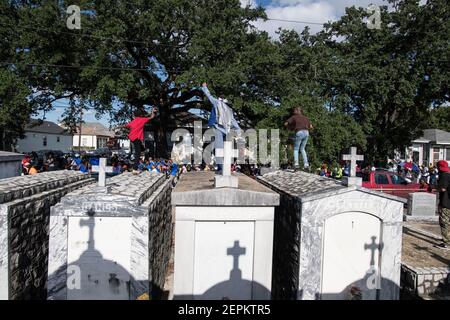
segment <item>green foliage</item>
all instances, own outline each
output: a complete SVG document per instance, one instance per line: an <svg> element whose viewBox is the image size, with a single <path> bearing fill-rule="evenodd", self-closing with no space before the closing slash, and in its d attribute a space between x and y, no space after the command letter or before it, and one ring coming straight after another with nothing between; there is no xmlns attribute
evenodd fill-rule
<svg viewBox="0 0 450 320"><path fill-rule="evenodd" d="M363 21L367 16L365 9L350 7L339 21L326 25L323 31L311 36L308 27L301 33L282 30L277 41L254 28L252 22L266 15L262 8L242 8L239 0L98 0L94 1L80 0L77 4L83 9L81 30L68 30L66 25L68 1L14 1L0 0L0 62L9 61L13 65L1 66L2 110L8 102L19 106L30 91L35 93L29 97L30 106L21 110L24 118L32 112L52 109L51 102L64 96L71 101L64 118L71 128L80 120L80 110L93 108L99 116L109 113L114 122L121 123L129 120L135 110L158 105L161 117L153 122L161 156L167 153L166 132L174 116L192 109L199 109L208 113L211 107L199 90L201 82L208 82L214 95L224 95L231 101L241 123L245 127L282 129L282 144L288 144L292 135L282 127L292 107L300 105L315 126L308 149L314 164L334 161L351 146L357 146L365 151L367 160L382 159L395 148L401 148L420 135L423 129L433 126L446 127L447 109L430 110L449 101L450 22L448 0L428 0L424 6L417 0L391 1L395 10L382 9L382 29L370 30ZM3 111L4 123L10 126L14 116ZM19 121L17 127L19 133L23 123Z"/></svg>
<svg viewBox="0 0 450 320"><path fill-rule="evenodd" d="M431 111L431 119L430 123L429 128L435 128L446 131L450 132L450 107L447 106L443 107L437 108Z"/></svg>
<svg viewBox="0 0 450 320"><path fill-rule="evenodd" d="M15 139L23 136L25 126L33 109L32 105L27 98L31 93L30 89L27 85L26 79L21 77L20 72L8 64L0 64L0 150L12 150L12 146ZM15 24L17 17L11 5L1 0L0 5L0 37L1 41L0 50L0 62L7 62L11 61L15 55L15 40L4 26Z"/></svg>

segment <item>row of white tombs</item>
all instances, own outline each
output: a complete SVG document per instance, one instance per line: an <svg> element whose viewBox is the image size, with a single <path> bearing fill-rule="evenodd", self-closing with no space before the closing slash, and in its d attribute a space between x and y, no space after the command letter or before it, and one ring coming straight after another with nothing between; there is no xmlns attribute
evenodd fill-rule
<svg viewBox="0 0 450 320"><path fill-rule="evenodd" d="M183 175L175 187L173 179L157 174L143 173L139 175L125 174L109 179L106 187L97 186L95 178L74 174L59 177L58 184L41 182L38 189L34 185L18 186L20 193L12 187L0 197L0 300L39 299L66 300L204 299L208 300L325 299L347 300L352 299L399 299L399 294L404 200L395 197L305 173L277 171L256 179L238 175L238 187L214 188L214 173L200 172ZM168 282L173 270L173 280Z"/></svg>

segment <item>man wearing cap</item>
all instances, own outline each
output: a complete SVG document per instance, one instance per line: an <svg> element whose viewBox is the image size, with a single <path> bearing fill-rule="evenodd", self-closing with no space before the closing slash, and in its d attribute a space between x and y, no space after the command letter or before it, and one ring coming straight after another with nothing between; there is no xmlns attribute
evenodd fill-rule
<svg viewBox="0 0 450 320"><path fill-rule="evenodd" d="M439 180L437 186L438 191L440 196L439 209L439 220L443 241L444 242L437 247L442 248L440 249L450 250L450 171L449 166L447 161L442 160L437 163L437 167L439 171Z"/></svg>

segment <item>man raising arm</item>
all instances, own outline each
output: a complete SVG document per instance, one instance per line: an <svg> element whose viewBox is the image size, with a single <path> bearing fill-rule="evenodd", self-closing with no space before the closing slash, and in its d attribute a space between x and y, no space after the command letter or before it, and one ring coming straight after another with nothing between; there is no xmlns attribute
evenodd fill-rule
<svg viewBox="0 0 450 320"><path fill-rule="evenodd" d="M145 124L156 117L158 110L155 106L150 114L144 114L137 112L135 114L135 118L129 123L121 127L126 128L130 130L128 137L131 142L133 146L134 162L134 170L137 170L139 165L142 149L143 151L144 131Z"/></svg>

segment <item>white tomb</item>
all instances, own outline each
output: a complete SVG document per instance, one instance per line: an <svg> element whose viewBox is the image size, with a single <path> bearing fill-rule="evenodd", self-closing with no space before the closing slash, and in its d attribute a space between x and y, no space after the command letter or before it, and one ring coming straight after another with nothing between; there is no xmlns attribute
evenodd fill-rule
<svg viewBox="0 0 450 320"><path fill-rule="evenodd" d="M417 192L409 194L407 208L408 208L407 213L404 217L406 221L433 221L438 222L440 216L436 215L438 203L438 199L437 195L433 193L423 192Z"/></svg>
<svg viewBox="0 0 450 320"><path fill-rule="evenodd" d="M273 298L278 299L320 300L394 300L399 298L402 239L402 227L404 199L359 187L355 176L350 186L346 186L338 181L302 172L293 173L284 171L280 171L264 175L259 180L281 194L280 206L276 210L274 242Z"/></svg>
<svg viewBox="0 0 450 320"><path fill-rule="evenodd" d="M175 228L175 250L174 299L217 300L265 300L271 298L273 237L274 208L279 202L279 195L248 177L243 175L230 175L238 184L238 188L226 187L214 188L214 172L197 172L183 175L172 194L172 203L175 208L176 221ZM231 182L228 177L225 181Z"/></svg>
<svg viewBox="0 0 450 320"><path fill-rule="evenodd" d="M12 153L13 152L0 151L0 179L8 178L18 176L20 176L22 172L22 166L21 162L24 157L24 154Z"/></svg>
<svg viewBox="0 0 450 320"><path fill-rule="evenodd" d="M60 203L51 209L50 225L48 273L48 300L134 300L144 296L148 297L156 285L160 287L162 283L155 283L159 269L167 269L164 261L154 261L154 257L160 256L159 251L162 247L166 251L171 238L171 231L167 230L171 221L170 193L172 181L163 175L146 172L136 175L129 173L122 174L106 181L104 173L107 169L103 160L99 167L99 184L104 186L91 186L80 189L65 196ZM151 233L158 233L160 239L154 239Z"/></svg>

